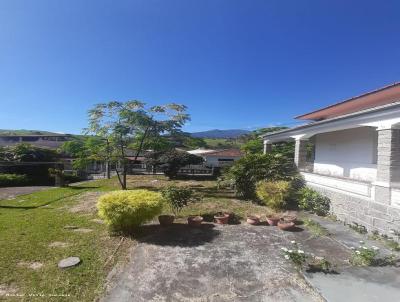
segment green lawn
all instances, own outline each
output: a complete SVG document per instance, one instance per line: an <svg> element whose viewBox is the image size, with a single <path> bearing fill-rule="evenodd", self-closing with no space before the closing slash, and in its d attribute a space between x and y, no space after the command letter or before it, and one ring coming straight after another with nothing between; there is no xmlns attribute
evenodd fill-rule
<svg viewBox="0 0 400 302"><path fill-rule="evenodd" d="M105 279L108 273L117 261L121 260L130 246L134 243L134 239L125 239L115 255L116 248L121 241L121 237L112 237L104 224L99 223L94 204L101 193L119 188L117 179L111 179L85 183L74 187L52 189L18 197L12 200L0 200L0 300L5 293L25 294L25 297L7 298L7 300L26 301L55 301L50 295L68 295L68 297L58 297L56 301L92 301L101 295L104 289ZM128 189L141 188L159 190L165 186L173 183L178 185L191 187L204 197L202 201L188 206L181 213L179 218L183 221L187 215L199 214L205 216L206 220L211 220L214 213L221 211L233 212L240 218L244 218L248 214L266 215L268 211L266 207L236 200L231 190L216 190L216 181L197 181L193 180L169 181L164 176L132 176L128 178ZM57 266L58 261L69 256L79 256L83 262L78 266L67 270L60 270ZM67 226L75 226L90 232L80 232L63 228ZM30 297L29 294L44 295L43 297ZM62 243L68 246L50 246ZM30 265L42 266L34 269Z"/></svg>

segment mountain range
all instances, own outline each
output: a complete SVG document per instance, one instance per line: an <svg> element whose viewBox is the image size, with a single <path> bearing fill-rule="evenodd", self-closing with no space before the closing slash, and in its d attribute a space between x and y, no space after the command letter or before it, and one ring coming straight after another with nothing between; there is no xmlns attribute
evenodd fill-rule
<svg viewBox="0 0 400 302"><path fill-rule="evenodd" d="M191 136L197 138L236 138L242 135L249 134L251 131L239 129L228 129L224 130L215 129L206 131L199 132L195 132L191 133Z"/></svg>

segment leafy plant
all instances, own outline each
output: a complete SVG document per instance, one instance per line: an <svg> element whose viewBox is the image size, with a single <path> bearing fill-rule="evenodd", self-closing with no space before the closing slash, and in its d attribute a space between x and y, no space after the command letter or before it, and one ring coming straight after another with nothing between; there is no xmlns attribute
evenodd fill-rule
<svg viewBox="0 0 400 302"><path fill-rule="evenodd" d="M303 222L305 227L315 236L325 236L329 234L328 230L325 228L321 226L321 224L310 219L304 219Z"/></svg>
<svg viewBox="0 0 400 302"><path fill-rule="evenodd" d="M330 206L330 200L318 192L308 187L303 187L305 188L300 189L299 194L298 193L299 199L298 204L299 208L316 214L321 216L325 216L329 214Z"/></svg>
<svg viewBox="0 0 400 302"><path fill-rule="evenodd" d="M362 225L355 222L352 222L354 223L348 225L349 227L350 228L357 232L358 233L362 234L366 234L368 232L365 226Z"/></svg>
<svg viewBox="0 0 400 302"><path fill-rule="evenodd" d="M360 266L369 266L373 265L377 262L377 258L379 254L379 249L375 247L369 248L365 246L364 247L364 243L361 243L360 247L358 249L354 249L352 254L351 257L350 261L353 265Z"/></svg>
<svg viewBox="0 0 400 302"><path fill-rule="evenodd" d="M183 208L183 207L187 206L189 202L193 202L198 200L198 198L195 194L193 190L189 188L172 186L167 186L169 187L164 188L161 192L162 197L164 200L170 207L172 211L175 215L178 215L179 213Z"/></svg>
<svg viewBox="0 0 400 302"><path fill-rule="evenodd" d="M0 187L17 186L23 186L28 184L29 182L29 177L28 179L27 175L9 174L0 174Z"/></svg>
<svg viewBox="0 0 400 302"><path fill-rule="evenodd" d="M99 216L115 231L120 231L128 233L142 224L152 219L161 213L163 204L161 194L147 190L133 190L131 191L115 191L101 196L98 201L97 206L99 212Z"/></svg>
<svg viewBox="0 0 400 302"><path fill-rule="evenodd" d="M379 234L379 232L375 230L371 232L371 235L367 236L371 239L376 240L383 242L383 244L391 250L394 251L400 251L400 244L391 237L388 236L384 234ZM395 234L394 231L391 231L392 234Z"/></svg>
<svg viewBox="0 0 400 302"><path fill-rule="evenodd" d="M237 196L244 199L254 199L256 196L256 183L262 180L274 181L281 180L290 181L294 179L297 175L295 167L292 160L285 156L279 153L274 154L249 154L238 160L234 164L227 172L225 176L233 180Z"/></svg>
<svg viewBox="0 0 400 302"><path fill-rule="evenodd" d="M288 198L290 194L291 187L290 182L281 180L279 181L262 181L258 182L256 189L256 193L258 198L267 206L277 211L278 210L284 209Z"/></svg>
<svg viewBox="0 0 400 302"><path fill-rule="evenodd" d="M308 267L307 271L310 272L322 272L326 274L333 273L335 273L334 269L334 265L324 257L313 256L311 261L308 263Z"/></svg>
<svg viewBox="0 0 400 302"><path fill-rule="evenodd" d="M293 248L289 249L285 247L282 247L281 250L282 250L284 254L284 258L291 261L296 267L297 269L301 270L304 266L307 260L307 256L305 252L303 250L299 249L298 244L292 240Z"/></svg>

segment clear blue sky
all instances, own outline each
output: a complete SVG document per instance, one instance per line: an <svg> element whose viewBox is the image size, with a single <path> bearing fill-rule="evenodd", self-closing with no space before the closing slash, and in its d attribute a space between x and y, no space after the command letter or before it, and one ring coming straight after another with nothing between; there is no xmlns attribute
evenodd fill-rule
<svg viewBox="0 0 400 302"><path fill-rule="evenodd" d="M94 104L111 100L139 99L154 105L172 101L188 105L193 120L185 129L189 131L236 128L251 129L262 126L291 123L293 116L400 80L400 1L298 0L132 0L128 1L74 0L0 0L0 129L34 129L78 133L86 126L86 112Z"/></svg>

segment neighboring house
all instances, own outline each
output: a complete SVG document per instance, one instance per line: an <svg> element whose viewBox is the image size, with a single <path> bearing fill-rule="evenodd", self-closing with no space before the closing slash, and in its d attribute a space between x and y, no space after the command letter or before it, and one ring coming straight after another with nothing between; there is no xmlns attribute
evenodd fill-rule
<svg viewBox="0 0 400 302"><path fill-rule="evenodd" d="M236 149L211 150L203 149L192 150L187 152L193 154L203 157L205 166L218 167L223 167L233 165L234 161L240 159L243 155L240 150Z"/></svg>
<svg viewBox="0 0 400 302"><path fill-rule="evenodd" d="M295 163L306 180L307 185L323 193L331 199L333 212L340 219L350 223L356 222L365 226L370 230L375 230L386 234L391 230L400 230L400 83L388 86L297 117L302 120L309 120L313 122L290 129L264 135L264 153L268 152L271 148L271 144L283 141L295 140Z"/></svg>
<svg viewBox="0 0 400 302"><path fill-rule="evenodd" d="M0 146L4 147L9 146L13 146L20 143L27 143L39 147L51 148L55 149L60 147L63 143L67 141L72 140L72 135L67 135L61 134L59 135L0 135Z"/></svg>

